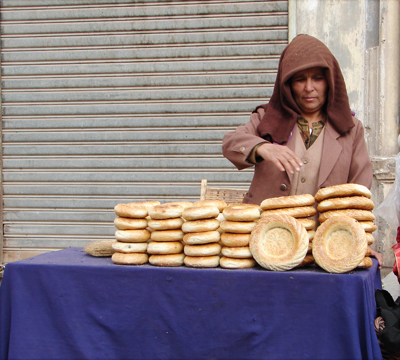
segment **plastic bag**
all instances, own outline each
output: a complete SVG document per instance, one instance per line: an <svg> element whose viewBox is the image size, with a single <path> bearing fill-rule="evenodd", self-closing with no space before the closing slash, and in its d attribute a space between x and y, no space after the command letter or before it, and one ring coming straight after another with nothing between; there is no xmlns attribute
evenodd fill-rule
<svg viewBox="0 0 400 360"><path fill-rule="evenodd" d="M374 212L376 216L377 215L383 218L392 228L396 230L400 225L400 163L400 153L395 157L396 163L396 178L394 184L385 198L382 203L378 206Z"/></svg>

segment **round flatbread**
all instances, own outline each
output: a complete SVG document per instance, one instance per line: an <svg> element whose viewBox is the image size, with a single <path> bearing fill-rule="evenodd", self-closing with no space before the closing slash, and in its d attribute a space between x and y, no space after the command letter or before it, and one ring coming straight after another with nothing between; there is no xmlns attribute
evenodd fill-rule
<svg viewBox="0 0 400 360"><path fill-rule="evenodd" d="M184 232L183 231L179 229L174 229L176 230L156 230L152 232L151 233L151 240L153 241L157 241L161 242L166 241L180 241L182 240L184 236Z"/></svg>
<svg viewBox="0 0 400 360"><path fill-rule="evenodd" d="M146 252L148 244L147 242L139 243L129 243L117 241L114 241L112 245L113 250L117 252L126 253L141 253Z"/></svg>
<svg viewBox="0 0 400 360"><path fill-rule="evenodd" d="M151 232L146 229L140 229L136 230L116 230L115 235L116 240L123 242L145 242L149 240L151 236Z"/></svg>
<svg viewBox="0 0 400 360"><path fill-rule="evenodd" d="M221 249L221 245L218 243L208 243L210 244L196 245L185 245L184 247L184 251L185 255L190 256L206 256L217 255L220 253Z"/></svg>
<svg viewBox="0 0 400 360"><path fill-rule="evenodd" d="M220 240L220 234L218 231L214 230L215 231L211 231L197 232L187 233L184 235L183 240L184 244L191 245L198 245L212 243L218 243Z"/></svg>
<svg viewBox="0 0 400 360"><path fill-rule="evenodd" d="M221 200L200 200L193 203L193 206L216 206L219 210L221 213L227 205L227 204L225 201Z"/></svg>
<svg viewBox="0 0 400 360"><path fill-rule="evenodd" d="M156 220L164 219L168 219L181 217L184 208L182 205L176 204L171 204L166 203L166 204L157 205L150 209L149 210L149 214L152 219L158 219Z"/></svg>
<svg viewBox="0 0 400 360"><path fill-rule="evenodd" d="M316 221L310 218L297 218L298 221L305 227L307 231L315 229L316 225Z"/></svg>
<svg viewBox="0 0 400 360"><path fill-rule="evenodd" d="M316 215L317 211L316 210L313 206L302 206L300 207L290 207L278 209L270 210L266 210L262 212L261 217L262 218L266 216L277 214L275 215L281 215L279 214L291 216L297 218L303 218Z"/></svg>
<svg viewBox="0 0 400 360"><path fill-rule="evenodd" d="M128 218L118 217L114 219L114 224L117 229L122 230L124 230L145 229L147 227L148 223L147 219L142 218L138 218L134 219L135 218Z"/></svg>
<svg viewBox="0 0 400 360"><path fill-rule="evenodd" d="M313 246L312 253L318 265L328 272L333 273L344 273L352 270L357 267L365 256L367 249L367 242L365 232L360 224L352 218L345 216L336 216L322 223L317 229L316 234L313 240Z"/></svg>
<svg viewBox="0 0 400 360"><path fill-rule="evenodd" d="M223 255L220 259L220 265L222 268L229 269L240 269L251 268L255 266L256 262L253 258L247 258L243 259L235 258L231 258L224 256Z"/></svg>
<svg viewBox="0 0 400 360"><path fill-rule="evenodd" d="M345 184L341 184L323 188L319 189L315 195L316 202L320 202L325 199L329 198L349 196L363 196L369 198L372 196L371 191L366 187L362 185L358 184L350 183Z"/></svg>
<svg viewBox="0 0 400 360"><path fill-rule="evenodd" d="M184 221L182 218L178 217L179 218L165 219L149 219L148 222L148 227L152 229L153 230L168 230L181 229L181 227Z"/></svg>
<svg viewBox="0 0 400 360"><path fill-rule="evenodd" d="M220 223L220 227L223 232L236 233L241 233L245 234L245 233L249 234L253 230L256 225L257 222L253 221L246 222L244 221L231 221L225 220Z"/></svg>
<svg viewBox="0 0 400 360"><path fill-rule="evenodd" d="M360 221L371 221L375 220L375 218L374 214L370 211L366 210L354 209L344 209L340 210L332 210L326 211L320 214L318 219L320 223L322 223L327 220L335 216L347 216Z"/></svg>
<svg viewBox="0 0 400 360"><path fill-rule="evenodd" d="M312 206L315 202L314 196L307 194L302 194L300 195L291 195L287 196L277 197L266 199L261 202L260 207L264 210L268 210L285 208L290 207Z"/></svg>
<svg viewBox="0 0 400 360"><path fill-rule="evenodd" d="M197 220L214 218L218 217L220 213L219 209L215 206L192 206L185 209L182 214L183 219L188 220Z"/></svg>
<svg viewBox="0 0 400 360"><path fill-rule="evenodd" d="M185 256L182 252L177 254L157 255L151 255L149 258L149 262L150 264L155 266L170 267L174 267L181 266L184 264L184 260Z"/></svg>
<svg viewBox="0 0 400 360"><path fill-rule="evenodd" d="M146 207L142 205L126 204L120 203L122 204L117 204L114 208L114 213L120 217L127 218L144 218L148 215L148 211Z"/></svg>
<svg viewBox="0 0 400 360"><path fill-rule="evenodd" d="M242 233L244 234L236 233L231 233L225 232L221 234L220 239L222 244L226 246L233 247L249 246L250 237L250 233Z"/></svg>
<svg viewBox="0 0 400 360"><path fill-rule="evenodd" d="M331 210L348 209L357 209L368 210L370 211L374 209L374 202L370 199L366 197L360 196L348 196L346 197L339 197L331 198L323 200L318 204L317 209L320 212Z"/></svg>
<svg viewBox="0 0 400 360"><path fill-rule="evenodd" d="M213 231L218 229L220 225L219 221L216 219L205 219L201 220L195 220L185 221L182 225L182 231L186 233L194 232Z"/></svg>
<svg viewBox="0 0 400 360"><path fill-rule="evenodd" d="M250 251L257 263L268 270L279 271L289 270L300 264L303 260L307 253L309 242L307 232L303 225L293 217L281 214L282 215L274 215L266 216L260 219L251 234L250 241Z"/></svg>
<svg viewBox="0 0 400 360"><path fill-rule="evenodd" d="M231 258L251 258L253 257L250 251L250 250L249 246L236 247L232 247L224 246L221 250L221 254L224 256Z"/></svg>
<svg viewBox="0 0 400 360"><path fill-rule="evenodd" d="M100 241L95 241L91 242L84 247L84 252L88 254L89 255L97 257L110 257L116 251L111 247L115 240L98 240Z"/></svg>
<svg viewBox="0 0 400 360"><path fill-rule="evenodd" d="M192 256L185 256L184 260L184 264L188 267L199 268L211 268L218 267L220 258L217 254L213 256L202 256L198 257Z"/></svg>
<svg viewBox="0 0 400 360"><path fill-rule="evenodd" d="M115 252L112 256L111 258L113 263L117 264L118 265L140 265L144 264L148 262L148 255L145 253L125 253Z"/></svg>
<svg viewBox="0 0 400 360"><path fill-rule="evenodd" d="M223 210L223 214L225 219L231 221L257 221L260 217L261 212L261 208L255 205L241 204L230 204Z"/></svg>
<svg viewBox="0 0 400 360"><path fill-rule="evenodd" d="M160 242L150 241L147 248L147 253L150 254L155 254L159 255L168 254L174 254L183 252L183 245L182 243L177 241L175 242Z"/></svg>

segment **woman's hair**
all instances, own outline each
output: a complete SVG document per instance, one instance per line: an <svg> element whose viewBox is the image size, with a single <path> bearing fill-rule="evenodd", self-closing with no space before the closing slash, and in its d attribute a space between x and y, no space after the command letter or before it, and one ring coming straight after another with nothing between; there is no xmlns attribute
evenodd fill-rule
<svg viewBox="0 0 400 360"><path fill-rule="evenodd" d="M296 37L283 51L279 62L279 66L273 93L269 103L263 106L265 109L265 114L258 127L258 132L260 136L268 140L282 144L286 142L298 118L301 116L301 112L292 95L291 88L291 77L298 72L309 68L320 67L324 69L325 74L328 87L326 106L326 111L329 121L340 134L345 133L353 127L354 123L351 112L344 79L338 63L336 59L326 45L317 39L308 35L303 34Z"/></svg>

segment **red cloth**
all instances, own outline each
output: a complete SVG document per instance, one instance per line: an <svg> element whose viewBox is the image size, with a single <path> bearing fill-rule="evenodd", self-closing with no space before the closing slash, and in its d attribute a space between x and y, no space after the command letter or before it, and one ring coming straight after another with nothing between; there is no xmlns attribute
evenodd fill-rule
<svg viewBox="0 0 400 360"><path fill-rule="evenodd" d="M268 141L283 144L287 142L289 135L301 114L300 110L295 101L292 95L290 81L293 75L300 71L310 68L317 67L321 67L325 69L325 73L329 89L327 96L326 111L329 121L338 133L342 134L350 130L355 125L353 121L344 79L337 60L327 47L327 46L317 39L311 36L302 34L297 36L293 40L283 51L280 59L277 76L272 96L268 104L262 106L265 110L265 114L260 123L257 130L260 136Z"/></svg>
<svg viewBox="0 0 400 360"><path fill-rule="evenodd" d="M397 235L396 239L397 243L391 247L394 253L395 257L395 261L394 265L393 272L397 277L400 284L400 227L398 227L397 230Z"/></svg>

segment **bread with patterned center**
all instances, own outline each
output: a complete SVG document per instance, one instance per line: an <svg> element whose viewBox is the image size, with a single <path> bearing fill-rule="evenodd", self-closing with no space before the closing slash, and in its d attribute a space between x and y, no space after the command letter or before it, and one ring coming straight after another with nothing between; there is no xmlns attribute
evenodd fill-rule
<svg viewBox="0 0 400 360"><path fill-rule="evenodd" d="M276 214L263 217L257 223L251 234L250 241L250 251L257 263L268 270L279 271L284 271L292 269L300 264L304 259L307 253L309 241L307 232L303 225L294 218L294 217L282 214Z"/></svg>
<svg viewBox="0 0 400 360"><path fill-rule="evenodd" d="M315 236L313 240L312 251L315 261L319 266L328 272L333 273L344 273L352 270L358 266L365 256L367 249L367 242L364 230L357 220L346 216L334 216L323 223L317 228Z"/></svg>

